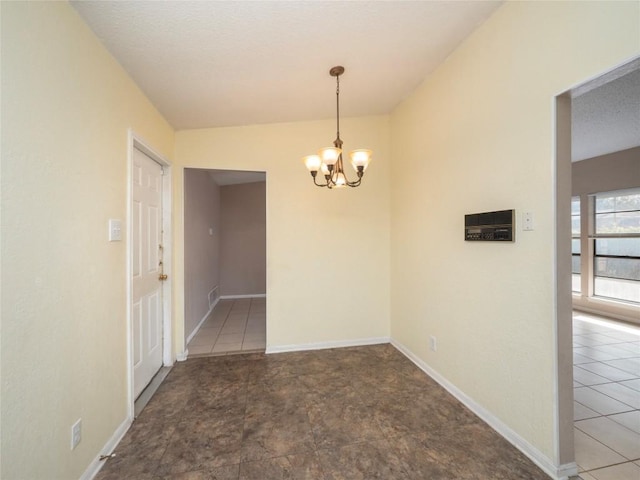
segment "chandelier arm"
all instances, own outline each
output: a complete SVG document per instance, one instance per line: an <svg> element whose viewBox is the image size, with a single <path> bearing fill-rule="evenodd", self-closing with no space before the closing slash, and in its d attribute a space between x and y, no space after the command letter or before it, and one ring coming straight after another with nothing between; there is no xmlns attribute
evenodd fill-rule
<svg viewBox="0 0 640 480"><path fill-rule="evenodd" d="M322 184L317 182L316 177L313 177L314 184L319 187L327 187L328 185L328 183L326 183Z"/></svg>
<svg viewBox="0 0 640 480"><path fill-rule="evenodd" d="M348 177L344 168L342 153L340 153L338 159L335 166L336 178L337 179L340 173L341 173L345 181L345 185L350 185L348 184L354 183L349 181ZM337 183L333 182L336 187Z"/></svg>
<svg viewBox="0 0 640 480"><path fill-rule="evenodd" d="M315 175L313 179L315 185L319 187L327 187L331 188L331 175L323 175L325 179L325 183L319 183L318 184L317 179Z"/></svg>
<svg viewBox="0 0 640 480"><path fill-rule="evenodd" d="M353 187L359 186L361 182L362 176L358 176L358 180L352 181L350 181L346 173L344 166L342 156L342 152L339 157L339 159L336 165L339 163L339 167L345 179L346 183L346 185Z"/></svg>

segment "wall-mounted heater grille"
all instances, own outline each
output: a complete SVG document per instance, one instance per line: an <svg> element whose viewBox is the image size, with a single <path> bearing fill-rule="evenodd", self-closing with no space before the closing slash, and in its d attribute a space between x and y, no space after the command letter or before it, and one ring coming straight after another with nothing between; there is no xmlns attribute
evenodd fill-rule
<svg viewBox="0 0 640 480"><path fill-rule="evenodd" d="M514 228L515 220L515 210L506 210L465 215L465 241L488 241L515 242L515 232Z"/></svg>

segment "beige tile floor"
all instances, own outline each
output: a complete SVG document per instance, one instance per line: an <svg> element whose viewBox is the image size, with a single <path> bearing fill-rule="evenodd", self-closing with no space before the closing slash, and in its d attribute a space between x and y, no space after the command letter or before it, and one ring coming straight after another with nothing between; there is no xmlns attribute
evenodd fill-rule
<svg viewBox="0 0 640 480"><path fill-rule="evenodd" d="M586 480L640 480L640 328L632 327L580 312L573 312L574 376L574 413L575 453L581 479Z"/></svg>
<svg viewBox="0 0 640 480"><path fill-rule="evenodd" d="M188 344L189 357L198 356L221 355L235 353L264 352L266 345L266 299L258 297L253 298L231 299L224 299L220 300L209 317L202 325L200 329Z"/></svg>

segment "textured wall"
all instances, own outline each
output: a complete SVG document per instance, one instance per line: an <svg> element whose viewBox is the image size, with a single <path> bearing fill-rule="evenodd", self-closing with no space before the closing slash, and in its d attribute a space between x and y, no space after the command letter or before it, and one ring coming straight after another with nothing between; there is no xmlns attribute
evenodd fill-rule
<svg viewBox="0 0 640 480"><path fill-rule="evenodd" d="M185 169L184 176L185 196L184 216L185 268L185 334L188 338L209 310L208 294L215 286L219 286L220 280L220 244L221 240L220 201L220 188L212 179L208 171L195 169Z"/></svg>
<svg viewBox="0 0 640 480"><path fill-rule="evenodd" d="M583 217L583 231L587 231L584 221L589 212L588 196L595 193L640 187L640 147L637 147L572 163L572 195L581 197L581 209ZM640 324L640 315L638 315L638 308L623 302L613 302L594 297L590 297L585 293L589 291L586 287L587 283L583 283L582 291L584 295L572 294L572 301L574 308L581 309L589 312L611 316L629 322ZM583 239L583 251L587 250L588 240ZM583 276L582 281L588 282L588 276ZM587 271L583 264L583 272ZM588 258L583 260L588 262Z"/></svg>
<svg viewBox="0 0 640 480"><path fill-rule="evenodd" d="M66 2L2 2L2 151L2 246L1 433L2 479L78 479L127 416L126 242L107 242L107 219L120 218L126 226L128 133L130 127L167 158L173 153L173 131ZM82 418L82 441L74 451L70 451L70 427L78 418Z"/></svg>
<svg viewBox="0 0 640 480"><path fill-rule="evenodd" d="M389 336L389 126L388 117L341 118L341 133L347 150L368 146L375 153L361 188L329 191L314 186L300 158L331 141L335 137L334 120L184 131L176 133L176 161L188 167L259 171L266 171L267 307L267 348L335 341L352 341ZM182 211L180 190L174 194L176 214ZM181 256L181 246L177 244L177 265ZM177 296L176 309L184 301ZM176 180L175 187L180 188L181 180Z"/></svg>
<svg viewBox="0 0 640 480"><path fill-rule="evenodd" d="M601 192L640 187L640 147L629 149L572 163L572 195L591 194Z"/></svg>
<svg viewBox="0 0 640 480"><path fill-rule="evenodd" d="M555 207L554 96L640 53L639 3L635 2L507 2L460 46L422 85L394 111L391 123L393 170L391 190L392 246L392 298L391 335L548 459L550 465L559 463L554 418L556 411L556 366L554 248L556 228ZM517 229L515 244L463 242L463 214L515 208L517 212L533 211L536 229L528 233ZM438 352L429 350L429 335L438 337Z"/></svg>
<svg viewBox="0 0 640 480"><path fill-rule="evenodd" d="M266 294L266 185L264 181L244 184L221 186L221 295L243 295Z"/></svg>

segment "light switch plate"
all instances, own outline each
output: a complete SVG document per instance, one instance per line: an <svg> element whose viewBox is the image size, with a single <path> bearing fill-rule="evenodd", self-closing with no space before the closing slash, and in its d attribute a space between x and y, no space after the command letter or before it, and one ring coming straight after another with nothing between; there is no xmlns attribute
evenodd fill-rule
<svg viewBox="0 0 640 480"><path fill-rule="evenodd" d="M108 223L108 238L109 242L120 241L122 240L122 221L117 219L110 219Z"/></svg>
<svg viewBox="0 0 640 480"><path fill-rule="evenodd" d="M71 430L71 450L73 450L77 447L81 440L81 432L82 426L81 419L79 419L72 425Z"/></svg>
<svg viewBox="0 0 640 480"><path fill-rule="evenodd" d="M527 211L522 213L522 230L525 231L534 231L533 213L529 211Z"/></svg>

